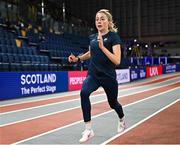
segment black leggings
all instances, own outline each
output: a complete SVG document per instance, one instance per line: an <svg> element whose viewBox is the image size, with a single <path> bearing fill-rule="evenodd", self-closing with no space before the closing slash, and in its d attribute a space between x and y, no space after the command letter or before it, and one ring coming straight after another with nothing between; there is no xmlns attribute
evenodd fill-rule
<svg viewBox="0 0 180 145"><path fill-rule="evenodd" d="M83 83L83 84L80 95L81 97L81 105L83 114L84 122L87 122L91 120L91 106L89 97L92 92L96 90L101 86L102 86L105 91L107 96L108 102L111 108L115 110L119 117L120 118L122 118L124 115L122 107L117 100L118 92L118 85L117 81L111 78L107 77L99 77L96 79L97 78L90 76L92 75L88 75Z"/></svg>

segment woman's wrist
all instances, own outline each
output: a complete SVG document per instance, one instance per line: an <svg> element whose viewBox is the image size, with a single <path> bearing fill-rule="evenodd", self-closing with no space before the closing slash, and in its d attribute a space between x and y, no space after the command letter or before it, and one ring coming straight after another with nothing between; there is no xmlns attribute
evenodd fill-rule
<svg viewBox="0 0 180 145"><path fill-rule="evenodd" d="M80 62L81 60L79 56L77 56L77 62Z"/></svg>

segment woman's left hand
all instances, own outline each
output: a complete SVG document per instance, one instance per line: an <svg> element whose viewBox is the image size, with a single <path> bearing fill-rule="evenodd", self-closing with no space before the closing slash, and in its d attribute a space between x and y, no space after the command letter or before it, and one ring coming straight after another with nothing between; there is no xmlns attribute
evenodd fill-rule
<svg viewBox="0 0 180 145"><path fill-rule="evenodd" d="M99 44L99 48L102 50L104 47L102 35L100 31L98 31L98 35L97 40Z"/></svg>

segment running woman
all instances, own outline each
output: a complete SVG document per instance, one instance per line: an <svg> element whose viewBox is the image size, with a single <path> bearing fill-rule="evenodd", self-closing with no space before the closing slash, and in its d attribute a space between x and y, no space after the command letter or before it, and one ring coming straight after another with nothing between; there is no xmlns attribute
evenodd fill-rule
<svg viewBox="0 0 180 145"><path fill-rule="evenodd" d="M90 61L87 76L83 83L82 88L80 93L81 99L81 106L84 120L85 124L85 129L82 134L82 136L79 141L81 143L85 142L94 136L94 134L91 123L91 106L89 97L91 93L97 90L101 85L105 91L107 98L109 104L111 108L115 110L119 118L117 132L121 132L125 130L125 123L123 110L121 104L117 101L118 93L118 84L116 78L116 74L115 67L120 64L121 60L121 40L117 33L117 29L113 22L112 16L109 11L110 10L102 9L96 13L95 22L96 27L98 32L90 36L90 42L89 51L79 56L75 56L72 54L68 57L69 62L76 62L85 60L90 59Z"/></svg>

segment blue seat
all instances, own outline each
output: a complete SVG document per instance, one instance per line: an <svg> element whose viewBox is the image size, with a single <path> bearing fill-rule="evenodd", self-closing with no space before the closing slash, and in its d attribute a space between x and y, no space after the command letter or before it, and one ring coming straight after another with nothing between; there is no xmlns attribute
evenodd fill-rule
<svg viewBox="0 0 180 145"><path fill-rule="evenodd" d="M9 72L10 71L9 68L9 63L1 63L0 61L0 72Z"/></svg>
<svg viewBox="0 0 180 145"><path fill-rule="evenodd" d="M22 71L31 71L32 69L31 68L31 64L26 63L22 63L21 65L22 69Z"/></svg>
<svg viewBox="0 0 180 145"><path fill-rule="evenodd" d="M19 55L19 59L21 63L26 61L25 56L21 54Z"/></svg>
<svg viewBox="0 0 180 145"><path fill-rule="evenodd" d="M0 62L2 62L2 58L3 54L1 52L0 54Z"/></svg>
<svg viewBox="0 0 180 145"><path fill-rule="evenodd" d="M47 56L42 56L42 62L46 64L49 63L49 60Z"/></svg>
<svg viewBox="0 0 180 145"><path fill-rule="evenodd" d="M41 60L41 56L35 56L35 62L38 63L42 63Z"/></svg>
<svg viewBox="0 0 180 145"><path fill-rule="evenodd" d="M10 66L10 71L22 71L22 67L20 63L11 63Z"/></svg>
<svg viewBox="0 0 180 145"><path fill-rule="evenodd" d="M7 46L7 53L11 53L12 55L13 51L13 50L11 46Z"/></svg>
<svg viewBox="0 0 180 145"><path fill-rule="evenodd" d="M11 49L12 53L13 54L17 54L17 48L13 46L11 47L12 51Z"/></svg>
<svg viewBox="0 0 180 145"><path fill-rule="evenodd" d="M32 48L31 50L33 55L37 55L37 53L36 48Z"/></svg>
<svg viewBox="0 0 180 145"><path fill-rule="evenodd" d="M28 51L27 48L22 48L22 54L28 55Z"/></svg>
<svg viewBox="0 0 180 145"><path fill-rule="evenodd" d="M19 63L20 61L20 56L19 55L15 55L14 53L14 61L15 63Z"/></svg>
<svg viewBox="0 0 180 145"><path fill-rule="evenodd" d="M5 45L2 45L1 48L1 52L4 53L8 53L7 49Z"/></svg>
<svg viewBox="0 0 180 145"><path fill-rule="evenodd" d="M33 53L32 49L28 48L27 49L27 54L29 55L33 55Z"/></svg>
<svg viewBox="0 0 180 145"><path fill-rule="evenodd" d="M7 54L9 63L14 63L14 58L13 54Z"/></svg>
<svg viewBox="0 0 180 145"><path fill-rule="evenodd" d="M39 64L35 63L34 65L33 63L32 70L35 71L39 71Z"/></svg>
<svg viewBox="0 0 180 145"><path fill-rule="evenodd" d="M48 71L48 64L38 64L41 66L39 67L40 71Z"/></svg>
<svg viewBox="0 0 180 145"><path fill-rule="evenodd" d="M36 63L36 57L32 55L29 57L31 57L31 61L32 63Z"/></svg>
<svg viewBox="0 0 180 145"><path fill-rule="evenodd" d="M8 63L9 59L8 61L8 57L7 54L2 54L2 62Z"/></svg>
<svg viewBox="0 0 180 145"><path fill-rule="evenodd" d="M57 68L57 64L49 64L49 71L57 71L58 69Z"/></svg>
<svg viewBox="0 0 180 145"><path fill-rule="evenodd" d="M23 48L18 48L17 51L18 54L23 54L22 49Z"/></svg>
<svg viewBox="0 0 180 145"><path fill-rule="evenodd" d="M31 61L31 56L29 55L24 56L26 57L26 60L29 64Z"/></svg>

